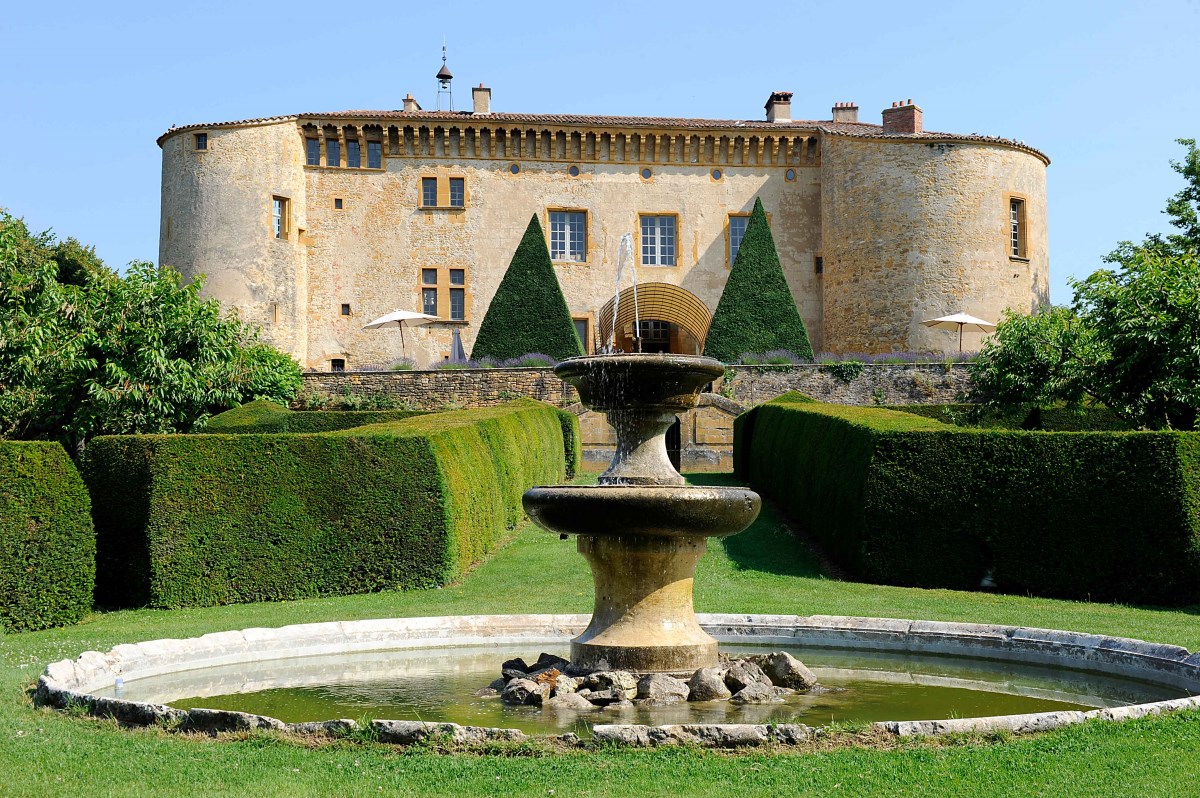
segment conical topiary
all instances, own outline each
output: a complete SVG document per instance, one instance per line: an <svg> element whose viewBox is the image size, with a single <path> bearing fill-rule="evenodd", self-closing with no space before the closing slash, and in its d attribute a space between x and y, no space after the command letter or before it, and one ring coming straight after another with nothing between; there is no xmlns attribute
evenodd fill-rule
<svg viewBox="0 0 1200 798"><path fill-rule="evenodd" d="M744 353L762 353L774 350L788 350L801 357L811 358L813 353L806 329L783 273L765 212L761 200L757 199L729 276L711 322L705 344L704 354L727 363L735 362Z"/></svg>
<svg viewBox="0 0 1200 798"><path fill-rule="evenodd" d="M551 261L542 228L535 213L532 218L482 321L471 355L473 359L491 358L497 360L511 359L528 353L541 353L559 360L581 355L583 351Z"/></svg>

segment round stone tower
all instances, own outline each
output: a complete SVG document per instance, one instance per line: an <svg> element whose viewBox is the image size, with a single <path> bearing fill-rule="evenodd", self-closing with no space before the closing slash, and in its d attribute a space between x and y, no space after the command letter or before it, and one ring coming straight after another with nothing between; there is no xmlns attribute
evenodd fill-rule
<svg viewBox="0 0 1200 798"><path fill-rule="evenodd" d="M956 351L958 338L945 331L925 328L921 321L962 311L995 322L1006 307L1028 313L1048 301L1046 178L1047 158L1035 150L1013 142L978 137L922 133L919 107L902 104L884 112L883 133L827 130L822 140L823 348L833 352ZM979 349L980 333L965 334L963 350Z"/></svg>
<svg viewBox="0 0 1200 798"><path fill-rule="evenodd" d="M219 298L227 308L236 308L244 320L262 325L265 339L305 363L307 331L306 215L303 142L293 117L208 128L195 126L169 131L158 140L163 152L159 263L177 268L188 280L204 274L204 294Z"/></svg>

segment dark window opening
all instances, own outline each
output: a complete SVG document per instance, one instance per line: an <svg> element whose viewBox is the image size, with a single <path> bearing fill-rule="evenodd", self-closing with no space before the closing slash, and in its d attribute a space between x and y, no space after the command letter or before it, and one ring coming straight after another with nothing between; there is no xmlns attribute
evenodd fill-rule
<svg viewBox="0 0 1200 798"><path fill-rule="evenodd" d="M450 316L451 320L461 321L465 319L465 289L461 288L451 288L449 292L450 294Z"/></svg>
<svg viewBox="0 0 1200 798"><path fill-rule="evenodd" d="M334 198L334 209L343 209L344 205L342 198Z"/></svg>
<svg viewBox="0 0 1200 798"><path fill-rule="evenodd" d="M422 288L422 295L423 313L433 316L438 316L437 288Z"/></svg>
<svg viewBox="0 0 1200 798"><path fill-rule="evenodd" d="M351 316L351 305L348 303L342 303L340 307L340 312L342 316Z"/></svg>
<svg viewBox="0 0 1200 798"><path fill-rule="evenodd" d="M436 178L422 178L422 205L425 207L437 207L437 182Z"/></svg>
<svg viewBox="0 0 1200 798"><path fill-rule="evenodd" d="M195 149L199 151L207 150L207 133L197 133L194 138L195 144Z"/></svg>
<svg viewBox="0 0 1200 798"><path fill-rule="evenodd" d="M306 138L306 164L312 166L320 166L320 143L318 138Z"/></svg>
<svg viewBox="0 0 1200 798"><path fill-rule="evenodd" d="M360 144L358 140L349 140L346 144L347 167L354 168L359 168L361 165L361 155Z"/></svg>
<svg viewBox="0 0 1200 798"><path fill-rule="evenodd" d="M345 372L345 360L336 358L330 360L330 372Z"/></svg>
<svg viewBox="0 0 1200 798"><path fill-rule="evenodd" d="M815 272L817 274L823 274L823 256L815 256L814 262Z"/></svg>
<svg viewBox="0 0 1200 798"><path fill-rule="evenodd" d="M341 167L340 142L335 139L327 139L326 145L327 151L326 165L332 167Z"/></svg>
<svg viewBox="0 0 1200 798"><path fill-rule="evenodd" d="M451 207L465 207L465 178L450 178L449 183L449 198Z"/></svg>
<svg viewBox="0 0 1200 798"><path fill-rule="evenodd" d="M377 169L382 167L382 142L376 141L369 141L367 144L367 154L368 168Z"/></svg>

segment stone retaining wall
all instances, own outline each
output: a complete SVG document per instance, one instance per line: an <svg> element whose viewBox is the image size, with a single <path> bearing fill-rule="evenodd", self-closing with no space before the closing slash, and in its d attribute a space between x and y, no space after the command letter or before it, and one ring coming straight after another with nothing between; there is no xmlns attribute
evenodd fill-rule
<svg viewBox="0 0 1200 798"><path fill-rule="evenodd" d="M954 402L970 388L968 365L921 364L847 366L806 365L796 366L733 366L712 385L713 393L703 394L696 409L680 416L681 468L692 471L727 471L732 469L732 421L747 407L765 402L789 391L799 391L821 401L858 405L881 404L938 404ZM556 377L551 368L515 368L386 372L308 373L304 375L306 392L331 395L382 396L408 403L419 409L434 410L492 405L518 397L529 397L573 410L580 418L585 468L603 469L615 451L615 436L602 415L586 410L579 404L576 389Z"/></svg>
<svg viewBox="0 0 1200 798"><path fill-rule="evenodd" d="M821 401L857 405L882 404L950 404L970 388L968 364L907 364L903 365L864 365L858 375L851 375L852 367L833 365L763 366L732 366L713 386L714 392L744 407L766 402L787 391L799 391ZM304 386L308 392L334 395L383 396L410 403L419 409L438 410L450 406L472 407L497 404L522 395L564 407L578 401L576 390L555 376L551 368L517 368L384 372L305 373Z"/></svg>

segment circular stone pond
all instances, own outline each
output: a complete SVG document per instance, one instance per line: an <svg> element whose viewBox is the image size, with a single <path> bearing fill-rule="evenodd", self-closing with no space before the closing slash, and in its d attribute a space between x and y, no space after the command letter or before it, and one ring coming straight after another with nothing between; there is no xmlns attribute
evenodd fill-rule
<svg viewBox="0 0 1200 798"><path fill-rule="evenodd" d="M799 741L830 722L871 722L884 731L904 735L962 731L1039 730L1098 717L1114 720L1200 704L1200 656L1174 646L1067 632L1014 627L824 616L700 615L701 625L730 655L785 650L805 662L816 674L822 688L778 703L740 706L722 701L577 712L509 705L473 694L499 675L500 663L509 657L567 653L569 642L589 621L585 615L520 615L370 620L224 632L186 640L161 640L118 646L108 653L91 652L50 665L39 682L36 701L53 706L83 705L92 713L139 725L157 723L188 730L212 732L256 728L335 733L368 721L384 741L412 742L437 732L462 741L568 734L643 745L685 741L725 745Z"/></svg>

